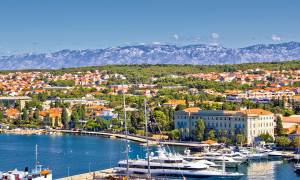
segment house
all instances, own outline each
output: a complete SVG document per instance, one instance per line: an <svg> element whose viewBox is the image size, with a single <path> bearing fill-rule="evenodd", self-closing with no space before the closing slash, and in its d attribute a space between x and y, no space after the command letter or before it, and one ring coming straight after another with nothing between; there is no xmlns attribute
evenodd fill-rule
<svg viewBox="0 0 300 180"><path fill-rule="evenodd" d="M61 108L50 108L50 109L42 111L39 112L40 117L44 126L57 127L62 127L63 125L61 120L61 116L62 110Z"/></svg>

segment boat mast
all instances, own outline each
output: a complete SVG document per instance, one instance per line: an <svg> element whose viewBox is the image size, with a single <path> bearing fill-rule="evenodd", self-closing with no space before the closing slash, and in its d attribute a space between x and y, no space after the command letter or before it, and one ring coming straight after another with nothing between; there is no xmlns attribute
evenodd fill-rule
<svg viewBox="0 0 300 180"><path fill-rule="evenodd" d="M147 154L147 159L148 175L147 173L149 179L151 177L150 166L150 160L149 147L148 132L148 126L147 111L147 101L145 97L144 102L144 108L145 124L145 133L147 145L147 150L146 148Z"/></svg>
<svg viewBox="0 0 300 180"><path fill-rule="evenodd" d="M35 169L37 173L38 161L38 146L36 143L35 148Z"/></svg>
<svg viewBox="0 0 300 180"><path fill-rule="evenodd" d="M123 100L124 116L124 127L125 133L126 149L126 174L128 180L129 164L129 148L127 133L127 129L126 114L126 107L125 98L124 85L122 85L123 87Z"/></svg>

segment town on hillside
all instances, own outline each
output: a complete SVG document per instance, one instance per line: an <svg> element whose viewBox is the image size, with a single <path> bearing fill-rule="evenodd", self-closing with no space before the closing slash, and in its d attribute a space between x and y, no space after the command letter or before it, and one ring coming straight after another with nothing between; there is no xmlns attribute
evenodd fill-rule
<svg viewBox="0 0 300 180"><path fill-rule="evenodd" d="M6 71L0 72L0 120L2 132L43 129L48 130L77 130L118 133L123 133L124 109L126 109L129 134L143 136L145 132L144 103L145 98L149 109L149 132L153 137L176 141L200 142L208 140L229 144L243 144L248 145L261 142L274 143L282 147L296 147L298 143L297 137L300 132L300 68L297 61L292 62L237 65L196 66L190 65L132 65L53 70L15 71L17 72ZM123 107L123 95L126 102L126 108Z"/></svg>

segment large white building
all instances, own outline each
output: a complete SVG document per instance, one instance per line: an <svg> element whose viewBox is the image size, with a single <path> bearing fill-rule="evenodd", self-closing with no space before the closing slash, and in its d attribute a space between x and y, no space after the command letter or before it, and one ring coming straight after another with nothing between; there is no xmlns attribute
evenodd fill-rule
<svg viewBox="0 0 300 180"><path fill-rule="evenodd" d="M261 134L268 133L274 137L274 125L275 127L274 118L274 114L268 111L260 109L253 109L234 111L210 110L199 110L190 111L186 110L177 111L175 115L175 128L183 130L183 136L187 137L191 136L195 130L196 124L199 119L203 119L205 123L205 127L210 129L221 130L229 132L234 132L238 131L243 133L246 137L248 144L252 143L255 139L255 138Z"/></svg>

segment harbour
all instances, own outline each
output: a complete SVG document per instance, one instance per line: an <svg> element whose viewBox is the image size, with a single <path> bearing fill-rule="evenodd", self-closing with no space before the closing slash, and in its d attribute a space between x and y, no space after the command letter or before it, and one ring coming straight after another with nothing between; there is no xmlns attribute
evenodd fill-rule
<svg viewBox="0 0 300 180"><path fill-rule="evenodd" d="M103 170L107 171L117 165L118 161L125 158L125 154L119 152L124 152L125 146L125 142L120 139L111 139L98 136L74 135L23 135L1 134L0 137L0 157L1 161L0 166L1 171L10 170L17 168L22 170L25 167L33 167L35 158L34 149L35 144L38 144L39 148L39 162L53 170L53 179L59 179L63 178L64 180L71 179L76 180L84 177L91 180L94 174L106 175ZM292 180L300 178L293 171L293 163L289 163L286 161L281 161L262 160L243 165L238 168L239 172L245 173L245 176L240 179L283 179L288 176ZM130 141L130 158L145 158L145 147L141 146L137 143ZM184 148L178 147L174 147L175 151L183 153ZM153 152L156 149L152 148Z"/></svg>

